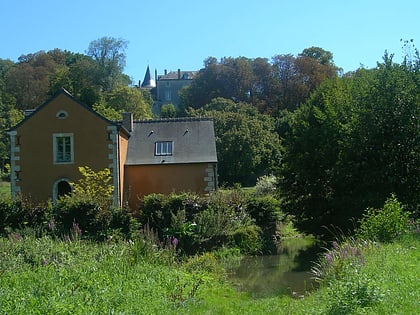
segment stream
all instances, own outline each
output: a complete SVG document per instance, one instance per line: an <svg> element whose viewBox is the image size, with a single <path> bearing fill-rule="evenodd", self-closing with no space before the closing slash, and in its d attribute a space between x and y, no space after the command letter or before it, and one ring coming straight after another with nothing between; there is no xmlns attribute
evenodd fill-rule
<svg viewBox="0 0 420 315"><path fill-rule="evenodd" d="M312 278L310 271L313 262L316 261L319 254L323 249L311 239L303 238L295 238L284 240L276 255L256 256L247 256L240 260L236 266L231 266L227 268L229 274L228 279L237 290L247 292L257 297L262 297L278 295L290 295L296 297L302 296L308 291L316 287L316 284Z"/></svg>

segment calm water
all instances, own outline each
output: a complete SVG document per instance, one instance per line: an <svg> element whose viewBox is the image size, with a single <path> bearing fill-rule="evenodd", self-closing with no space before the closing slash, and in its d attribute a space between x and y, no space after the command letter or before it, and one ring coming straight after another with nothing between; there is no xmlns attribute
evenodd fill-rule
<svg viewBox="0 0 420 315"><path fill-rule="evenodd" d="M228 268L230 282L239 290L248 292L256 296L262 296L283 295L287 294L295 296L301 296L307 291L312 289L315 285L309 272L311 267L312 262L316 261L317 257L321 251L320 246L315 244L312 240L306 239L292 239L284 241L277 255L251 257L245 257L235 266Z"/></svg>

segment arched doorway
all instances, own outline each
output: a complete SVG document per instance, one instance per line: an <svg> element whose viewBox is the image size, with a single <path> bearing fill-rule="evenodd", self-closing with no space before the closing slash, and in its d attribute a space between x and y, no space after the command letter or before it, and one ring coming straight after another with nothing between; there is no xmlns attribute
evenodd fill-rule
<svg viewBox="0 0 420 315"><path fill-rule="evenodd" d="M58 199L58 198L65 195L69 195L72 193L72 189L70 184L70 180L66 178L61 178L54 183L53 188L53 198L54 204Z"/></svg>
<svg viewBox="0 0 420 315"><path fill-rule="evenodd" d="M69 183L67 181L63 180L59 182L58 181L57 188L57 198L58 198L65 195L71 194L71 187Z"/></svg>

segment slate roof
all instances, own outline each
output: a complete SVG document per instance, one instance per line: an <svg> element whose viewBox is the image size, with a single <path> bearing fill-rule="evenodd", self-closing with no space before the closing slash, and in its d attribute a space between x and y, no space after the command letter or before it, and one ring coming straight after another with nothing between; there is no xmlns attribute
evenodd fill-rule
<svg viewBox="0 0 420 315"><path fill-rule="evenodd" d="M156 87L156 83L155 82L152 78L150 72L149 66L147 66L147 67L144 79L142 85L141 83L141 87L146 88L152 88Z"/></svg>
<svg viewBox="0 0 420 315"><path fill-rule="evenodd" d="M183 80L190 80L194 79L198 72L199 71L178 71L172 71L164 75L160 75L158 76L158 80L176 80L180 79Z"/></svg>
<svg viewBox="0 0 420 315"><path fill-rule="evenodd" d="M193 163L213 163L217 162L214 128L212 119L208 118L177 118L173 119L145 120L134 122L128 146L126 165L174 164ZM160 141L173 141L173 154L170 156L155 156L155 143Z"/></svg>

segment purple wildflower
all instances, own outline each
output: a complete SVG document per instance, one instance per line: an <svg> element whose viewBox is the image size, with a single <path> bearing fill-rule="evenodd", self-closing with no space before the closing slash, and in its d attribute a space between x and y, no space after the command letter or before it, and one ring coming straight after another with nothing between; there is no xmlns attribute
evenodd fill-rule
<svg viewBox="0 0 420 315"><path fill-rule="evenodd" d="M179 241L176 237L172 237L171 240L172 246L173 244L175 248L177 245L178 245Z"/></svg>
<svg viewBox="0 0 420 315"><path fill-rule="evenodd" d="M325 254L326 263L329 265L331 265L333 261L333 258L331 253L329 252Z"/></svg>

